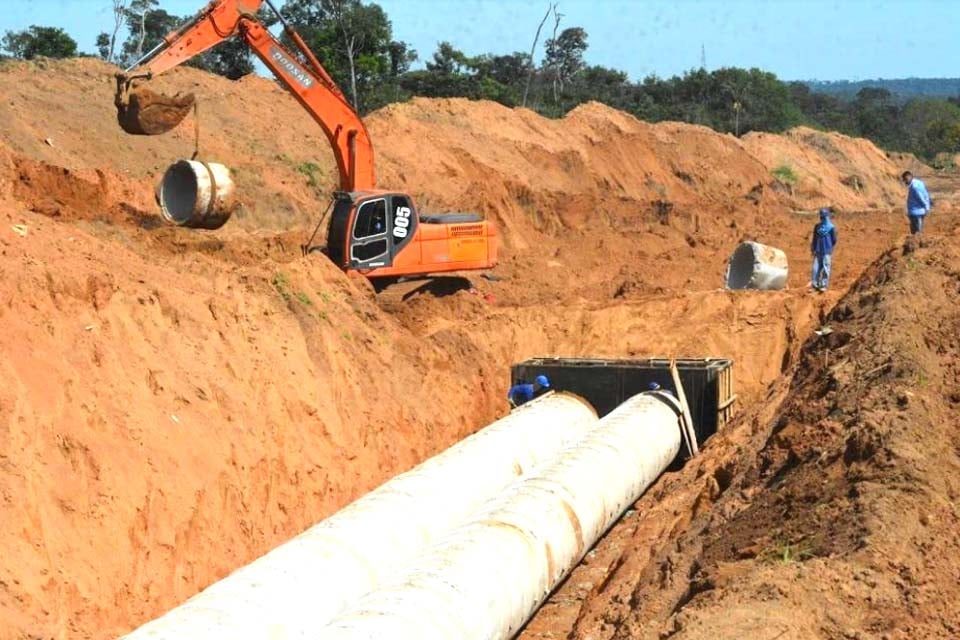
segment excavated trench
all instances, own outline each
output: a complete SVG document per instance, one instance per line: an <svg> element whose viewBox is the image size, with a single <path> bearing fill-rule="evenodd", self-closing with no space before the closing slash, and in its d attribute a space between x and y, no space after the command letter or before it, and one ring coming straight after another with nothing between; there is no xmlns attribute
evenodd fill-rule
<svg viewBox="0 0 960 640"><path fill-rule="evenodd" d="M330 405L351 407L343 425L365 424L370 432L379 433L372 447L350 426L351 435L339 435L330 419L323 420L345 461L329 471L324 501L298 506L299 518L274 527L272 533L238 534L248 545L243 553L221 554L215 563L205 563L199 546L187 547L164 561L146 526L135 544L158 560L150 571L161 576L188 562L195 577L185 586L142 595L145 604L105 616L118 634L159 614L206 585L285 540L360 493L476 429L503 411L510 364L530 357L546 355L612 357L691 356L732 358L741 412L767 401L768 389L795 361L802 337L814 329L833 297L813 297L798 287L775 292L638 288L613 301L600 289L589 300L565 298L549 304L511 280L489 281L469 278L470 286L418 289L398 302L351 279L348 283L328 264L294 258L294 237L206 237L178 229L152 229L130 224L122 209L103 208L118 211L118 217L89 221L81 198L75 202L47 188L59 210L51 217L66 218L107 243L119 238L136 253L151 256L146 266L134 268L133 285L116 269L109 298L96 304L117 314L113 322L128 324L126 304L155 299L162 308L161 331L207 333L211 321L224 342L246 325L245 338L262 350L255 326L260 315L288 332L278 351L271 347L259 357L265 384L276 385L285 379L275 367L304 345L305 354L295 365L325 380ZM426 407L437 400L425 398L390 415L382 411L411 402L402 389L390 390L391 403L374 408L364 395L346 401L342 388L364 388L370 371L388 367L407 366L405 378L439 380L466 403L456 408L455 427L413 414L412 406ZM154 398L164 398L168 387L176 395L166 420L196 421L188 395L227 398L232 394L220 385L189 392L155 365L149 381ZM565 591L575 585L595 584L580 577L584 571L598 570L597 553L592 554L524 632L533 635L550 616L569 617L556 603L576 599ZM264 458L258 447L224 480L218 480L226 504L232 491L251 496L257 479L244 469ZM315 400L305 393L295 405L270 418L279 427L292 419L316 421ZM29 169L55 186L66 180L72 195L86 183L38 164ZM285 495L284 509L300 490L282 473L271 473L270 491ZM170 279L157 273L155 260L175 260L182 270L202 276ZM201 497L193 507L200 519L212 522L225 506ZM295 474L298 467L278 432L275 459ZM72 286L56 284L69 274L45 276L55 300ZM398 422L411 450L399 453L392 432ZM212 540L213 529L191 527L193 540ZM369 475L358 480L351 469L358 458ZM210 459L232 460L232 452L211 450ZM665 533L662 523L645 523L656 537ZM236 419L249 424L258 413L242 411ZM729 469L710 474L720 488ZM203 380L201 370L175 378ZM166 281L153 292L130 293ZM364 365L354 372L350 361L360 357ZM175 506L166 517L174 521L181 509ZM447 383L465 375L470 384ZM221 436L227 443L233 438L228 428ZM662 484L652 489L666 499ZM683 516L669 520L679 527ZM242 528L258 526L248 520ZM157 335L155 327L143 335ZM227 353L238 347L223 345Z"/></svg>
<svg viewBox="0 0 960 640"><path fill-rule="evenodd" d="M0 160L0 272L12 275L0 281L0 426L0 610L11 637L114 638L176 605L385 481L503 415L510 364L536 356L718 356L733 359L740 419L711 441L698 461L661 478L573 573L521 634L527 638L763 637L760 630L697 636L689 622L735 582L742 557L809 552L803 540L748 541L753 516L781 507L775 496L754 500L836 446L855 474L887 442L866 428L847 444L838 414L806 412L802 401L770 437L798 366L813 373L806 347L842 295L905 232L901 213L888 208L901 197L895 161L865 142L817 131L736 141L677 123L650 126L598 105L587 105L559 122L472 101L413 101L370 116L383 184L410 191L424 209L480 210L501 223L506 246L493 280L469 276L467 285L403 292L400 301L382 297L362 278L347 277L322 260L300 257L304 233L264 231L308 226L318 209L316 188L334 175L301 127L278 127L275 122L299 122L304 114L272 82L254 78L234 84L186 69L169 77L172 86L188 86L214 104L204 115L203 150L235 167L250 205L216 234L158 226L152 187L163 166L193 149L194 131L187 126L155 139L118 133L104 64L83 60L8 67L0 82L8 96ZM814 563L786 564L791 570L827 573L824 584L866 585L885 572L899 576L873 595L880 608L913 612L930 586L917 576L947 574L890 548L884 552L896 566L834 575ZM736 245L750 239L785 250L791 273L785 290L729 292L720 289L727 258ZM805 290L810 214L826 200L837 206L841 240L831 292L817 296ZM766 575L745 610L779 621L769 602L799 618L823 606ZM788 159L801 177L795 200L769 188L769 171ZM818 135L861 165L838 168L800 138ZM916 522L955 524L953 492L915 518ZM938 205L933 229L949 232L947 188L930 180ZM836 436L842 445L803 450L806 435L823 432ZM755 483L744 476L764 447L770 475ZM913 274L937 262L933 251L916 254ZM930 557L949 558L956 548L933 539ZM816 495L816 474L809 474L796 503ZM408 153L426 138L436 142L412 165ZM899 637L893 627L858 631L862 637ZM850 528L835 549L844 554L860 533ZM820 364L841 385L850 371ZM862 194L836 177L861 175ZM905 395L910 412L932 399ZM829 622L830 638L857 636ZM734 604L724 611L733 622L747 615ZM749 514L728 530L717 519ZM928 303L916 297L901 301L908 310ZM934 284L954 293L954 275ZM824 506L824 524L844 511ZM932 638L960 634L944 625ZM937 582L944 603L956 595Z"/></svg>
<svg viewBox="0 0 960 640"><path fill-rule="evenodd" d="M726 430L741 433L747 424L779 404L802 345L809 341L827 313L821 301L804 292L710 292L657 296L612 307L492 309L478 305L469 292L457 288L450 292L422 291L407 300L408 306L386 305L402 325L416 325L418 338L444 348L460 343L506 372L512 360L497 360L497 349L532 355L554 354L604 356L683 354L732 357L737 365L739 418ZM662 551L662 540L683 534L690 523L716 503L742 471L743 459L730 459L725 431L712 440L699 458L683 471L667 473L641 500L653 513L639 507L620 520L518 635L522 638L546 638L579 633L595 600L602 598L611 583L623 578L628 562L641 576L648 573L643 557L647 546L651 558ZM639 326L714 327L694 335L659 333L651 343L615 340L617 335L642 336ZM689 589L674 596L671 612L675 613L707 588L696 578L701 564L695 562L689 566ZM443 312L459 314L463 304L470 305L475 317L457 327ZM539 322L539 337L531 330L537 317L550 317L550 322ZM429 313L432 323L413 322ZM301 331L310 334L312 326L300 323ZM670 518L662 515L672 509Z"/></svg>
<svg viewBox="0 0 960 640"><path fill-rule="evenodd" d="M584 560L518 636L521 640L580 639L761 637L873 637L944 637L957 629L958 616L930 607L909 626L893 611L899 606L918 608L915 587L898 584L901 599L878 596L881 584L901 581L880 558L896 557L915 568L925 548L956 545L947 523L960 521L954 507L936 529L923 509L937 510L938 499L957 496L957 483L942 484L939 468L957 468L956 459L915 465L913 443L919 439L936 450L951 426L935 427L942 405L955 406L960 399L955 376L957 357L955 300L960 250L955 238L940 236L918 241L911 237L870 263L832 309L823 310L814 325L800 326L790 349L780 354L790 366L757 397L741 406L741 414L680 472L665 474ZM957 567L932 570L928 590L948 589ZM956 212L949 205L941 211L940 229L958 231ZM921 532L907 523L901 538L902 509L920 511ZM890 509L890 492L900 491L912 498ZM916 427L908 427L900 412L918 412ZM800 616L780 616L781 606L804 611ZM900 569L908 585L918 584L910 569ZM866 590L850 587L865 579ZM832 594L824 614L824 593ZM918 341L911 332L927 336Z"/></svg>

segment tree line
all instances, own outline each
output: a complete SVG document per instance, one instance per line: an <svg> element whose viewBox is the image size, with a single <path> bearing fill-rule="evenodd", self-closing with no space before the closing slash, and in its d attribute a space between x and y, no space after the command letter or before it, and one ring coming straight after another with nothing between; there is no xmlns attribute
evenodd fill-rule
<svg viewBox="0 0 960 640"><path fill-rule="evenodd" d="M929 161L943 153L960 153L960 98L921 97L903 99L885 88L863 86L850 98L813 90L807 83L781 81L772 73L755 68L694 69L666 79L652 75L634 82L622 71L586 63L589 37L583 27L561 27L563 17L556 4L549 5L533 36L530 51L469 56L449 42L441 42L420 70L410 68L419 57L409 44L394 39L390 19L379 5L361 0L286 0L280 10L286 20L297 30L361 114L413 97L458 97L491 100L510 107L524 106L548 117L559 117L587 101L598 101L650 122L677 121L698 124L738 136L751 131L781 132L793 126L805 125L869 139L887 150L912 152ZM163 37L187 19L164 11L159 0L111 0L113 22L96 40L97 56L126 67L163 41ZM62 28L33 26L21 32L7 32L0 42L0 47L14 58L78 56L77 44ZM232 39L191 60L189 64L235 80L254 71L253 54L239 39ZM276 17L263 11L259 18L269 26L275 25Z"/></svg>
<svg viewBox="0 0 960 640"><path fill-rule="evenodd" d="M903 101L915 97L932 97L947 98L960 95L960 78L912 78L862 80L858 81L841 80L835 81L819 81L813 80L804 82L814 91L828 94L847 99L853 99L859 90L865 88L881 88L886 89Z"/></svg>

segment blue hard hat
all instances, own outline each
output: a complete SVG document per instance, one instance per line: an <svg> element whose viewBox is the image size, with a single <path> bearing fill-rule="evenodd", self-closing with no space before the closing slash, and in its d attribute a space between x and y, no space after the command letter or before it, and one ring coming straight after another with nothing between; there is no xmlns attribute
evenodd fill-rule
<svg viewBox="0 0 960 640"><path fill-rule="evenodd" d="M827 208L821 208L819 212L819 214L821 219L829 217L831 211Z"/></svg>
<svg viewBox="0 0 960 640"><path fill-rule="evenodd" d="M538 375L535 380L536 383L542 387L549 389L550 385L548 378L544 375Z"/></svg>
<svg viewBox="0 0 960 640"><path fill-rule="evenodd" d="M660 384L654 381L655 382L650 382L648 386L648 389L652 391L654 390L658 390L661 388Z"/></svg>

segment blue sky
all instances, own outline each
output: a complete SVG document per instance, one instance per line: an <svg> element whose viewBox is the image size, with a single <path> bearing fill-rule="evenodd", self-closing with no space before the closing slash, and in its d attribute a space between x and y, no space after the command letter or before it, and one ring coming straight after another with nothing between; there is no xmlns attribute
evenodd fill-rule
<svg viewBox="0 0 960 640"><path fill-rule="evenodd" d="M587 62L624 70L635 80L650 74L669 76L700 65L701 45L705 50L708 70L723 66L761 67L785 79L856 79L960 76L960 7L956 0L829 0L558 0L562 27L581 26L588 32ZM394 37L412 44L422 60L430 58L438 42L446 39L468 54L528 52L534 32L549 2L520 0L380 0L394 26ZM93 52L96 34L111 27L110 0L1 0L4 10L0 16L0 31L19 30L33 24L60 26L70 33L85 51ZM195 14L208 0L160 0L162 7L173 14ZM542 56L542 37L536 58Z"/></svg>

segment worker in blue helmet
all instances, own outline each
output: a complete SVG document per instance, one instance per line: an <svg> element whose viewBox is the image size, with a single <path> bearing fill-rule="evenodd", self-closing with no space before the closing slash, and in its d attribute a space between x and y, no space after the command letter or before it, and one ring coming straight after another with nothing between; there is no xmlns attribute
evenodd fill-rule
<svg viewBox="0 0 960 640"><path fill-rule="evenodd" d="M672 391L668 389L664 389L657 381L653 381L648 384L648 391L653 392L659 391L670 395L675 397L675 395Z"/></svg>
<svg viewBox="0 0 960 640"><path fill-rule="evenodd" d="M515 408L549 391L551 387L549 380L546 376L541 374L537 376L532 384L530 383L521 382L511 387L508 393L508 398L511 408Z"/></svg>

